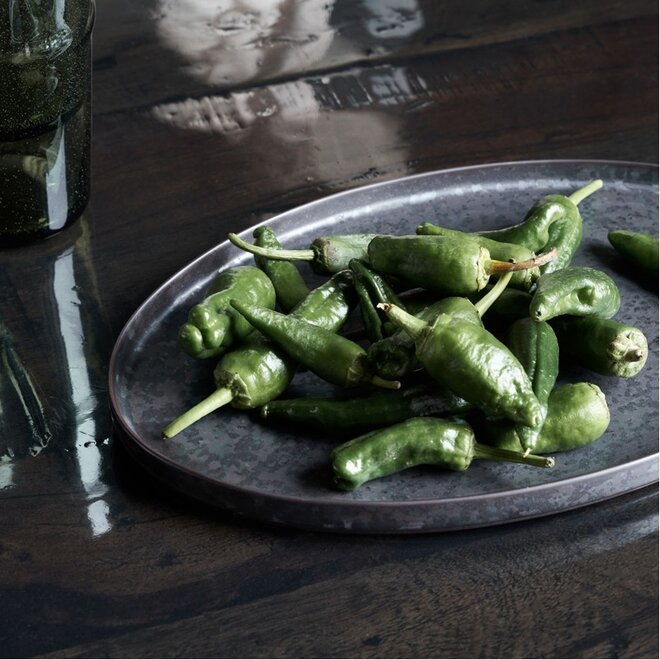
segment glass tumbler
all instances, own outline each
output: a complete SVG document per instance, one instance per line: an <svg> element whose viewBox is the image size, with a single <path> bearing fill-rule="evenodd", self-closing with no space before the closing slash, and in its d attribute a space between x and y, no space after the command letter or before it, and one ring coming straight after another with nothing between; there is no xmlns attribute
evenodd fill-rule
<svg viewBox="0 0 660 660"><path fill-rule="evenodd" d="M89 198L90 179L91 34L95 11L94 0L0 0L0 247L11 247L53 235L76 220L84 210Z"/></svg>

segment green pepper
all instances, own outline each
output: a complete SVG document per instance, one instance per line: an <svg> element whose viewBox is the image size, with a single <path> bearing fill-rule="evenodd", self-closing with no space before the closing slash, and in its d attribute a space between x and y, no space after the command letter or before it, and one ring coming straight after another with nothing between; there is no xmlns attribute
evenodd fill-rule
<svg viewBox="0 0 660 660"><path fill-rule="evenodd" d="M396 389L401 385L397 382L387 381L377 376L369 365L366 352L360 345L331 331L313 325L292 315L287 316L266 308L246 304L232 299L231 304L237 310L258 330L280 347L292 358L326 381L344 387L352 387L364 382L368 382L381 387Z"/></svg>
<svg viewBox="0 0 660 660"><path fill-rule="evenodd" d="M521 364L508 348L482 327L447 314L439 315L432 325L405 312L399 308L386 304L380 306L394 323L408 332L415 341L417 357L428 373L455 394L494 416L502 416L514 422L535 428L542 423L542 410L528 377Z"/></svg>
<svg viewBox="0 0 660 660"><path fill-rule="evenodd" d="M179 329L178 338L180 347L191 357L206 358L220 355L229 346L251 333L253 329L229 304L230 299L236 298L274 308L276 301L276 293L269 277L256 266L237 266L224 271L214 278L206 294L205 299L190 310L187 322Z"/></svg>
<svg viewBox="0 0 660 660"><path fill-rule="evenodd" d="M529 315L538 321L545 321L561 315L586 316L596 316L602 318L610 318L616 314L620 306L620 294L614 281L605 273L597 269L586 267L567 267L565 269L542 275L538 282L529 307Z"/></svg>
<svg viewBox="0 0 660 660"><path fill-rule="evenodd" d="M605 395L597 385L583 382L563 385L555 388L550 395L548 402L548 410L544 425L536 442L535 451L539 453L552 453L577 449L595 441L603 435L609 426L610 414ZM486 442L499 448L515 451L521 448L519 438L512 426L499 422L492 422L484 432Z"/></svg>
<svg viewBox="0 0 660 660"><path fill-rule="evenodd" d="M510 327L506 343L523 367L530 379L534 393L541 406L543 420L539 426L532 428L522 425L515 425L522 447L525 451L535 451L537 441L547 414L548 402L549 397L555 385L559 371L559 348L557 338L551 326L545 322L537 322L530 318L524 318L513 323Z"/></svg>
<svg viewBox="0 0 660 660"><path fill-rule="evenodd" d="M214 372L214 378L217 389L208 397L184 413L166 427L162 434L164 438L172 437L211 412L229 403L236 408L244 409L257 407L280 395L290 383L296 371L296 363L259 333L253 332L240 347L223 355ZM353 285L351 271L345 271L337 274L309 294L290 314L295 317L331 331L338 331L346 321L353 307Z"/></svg>
<svg viewBox="0 0 660 660"><path fill-rule="evenodd" d="M640 329L622 323L613 319L605 319L594 317L576 317L564 316L553 320L553 326L557 333L562 353L578 364L602 375L628 378L636 375L645 365L648 355L648 343L645 335Z"/></svg>
<svg viewBox="0 0 660 660"><path fill-rule="evenodd" d="M307 396L294 399L279 399L271 401L260 408L260 414L263 419L271 419L310 425L321 428L363 430L377 428L404 421L412 417L431 416L451 416L464 414L473 409L472 405L434 383L434 385L424 384L396 391L380 391L370 395L346 399Z"/></svg>
<svg viewBox="0 0 660 660"><path fill-rule="evenodd" d="M464 238L440 236L376 236L368 245L368 262L377 271L398 277L417 286L446 295L466 295L479 291L485 287L491 275L511 271L523 270L537 267L554 257L554 253L539 256L524 262L517 263L491 259L489 251L474 240Z"/></svg>
<svg viewBox="0 0 660 660"><path fill-rule="evenodd" d="M369 360L379 376L389 379L397 379L402 378L416 368L418 363L415 353L415 343L411 336L403 328L398 328L392 335L370 345L367 352ZM458 297L450 297L435 302L414 316L431 324L440 314L448 314L482 326L481 317L504 291L513 275L509 272L501 275L498 282L490 291L474 304L466 298Z"/></svg>
<svg viewBox="0 0 660 660"><path fill-rule="evenodd" d="M483 236L471 234L457 230L442 227L428 223L424 223L417 226L416 233L420 235L456 237L473 240L483 247L487 249L492 259L504 261L512 260L516 262L529 261L535 257L534 253L523 246L515 244L497 241ZM533 285L540 275L540 271L537 267L515 272L511 279L510 286L528 291Z"/></svg>
<svg viewBox="0 0 660 660"><path fill-rule="evenodd" d="M228 238L235 246L267 259L287 261L298 260L310 262L312 269L319 274L331 274L347 269L352 259L365 259L367 251L367 247L375 234L355 234L351 235L319 237L312 242L308 249L296 250L269 248L263 248L249 244L233 233L229 233Z"/></svg>
<svg viewBox="0 0 660 660"><path fill-rule="evenodd" d="M277 301L285 312L289 312L299 303L306 298L310 291L298 269L292 263L267 259L255 254L255 264L268 275L275 289ZM281 244L272 229L266 226L260 226L253 231L254 243L257 247L270 248L281 248Z"/></svg>
<svg viewBox="0 0 660 660"><path fill-rule="evenodd" d="M581 223L577 205L592 193L601 188L603 184L602 180L594 180L568 197L561 195L547 195L534 204L521 223L513 226L501 229L483 232L479 235L498 241L518 244L526 247L534 253L552 247L550 229L554 223L568 217L579 218ZM555 242L563 232L557 232L552 236ZM571 245L570 240L566 246L566 252L570 251ZM565 257L561 257L560 261L565 265L564 261ZM564 251L562 241L562 253Z"/></svg>
<svg viewBox="0 0 660 660"><path fill-rule="evenodd" d="M644 232L635 232L627 230L612 230L608 232L608 239L612 246L626 259L631 263L643 269L654 273L658 273L659 263L659 243L658 239Z"/></svg>
<svg viewBox="0 0 660 660"><path fill-rule="evenodd" d="M370 432L335 448L331 454L331 463L336 487L343 490L353 490L367 481L393 474L418 465L433 465L456 471L465 471L475 458L518 463L539 467L551 467L555 464L552 458L529 455L525 456L520 452L503 450L477 443L473 431L467 423L427 417L417 417L385 429Z"/></svg>

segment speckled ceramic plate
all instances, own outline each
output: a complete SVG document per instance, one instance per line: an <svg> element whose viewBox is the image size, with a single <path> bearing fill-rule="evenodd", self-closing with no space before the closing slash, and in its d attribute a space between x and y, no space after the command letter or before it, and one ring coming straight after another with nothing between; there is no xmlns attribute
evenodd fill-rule
<svg viewBox="0 0 660 660"><path fill-rule="evenodd" d="M196 260L159 288L134 314L119 337L110 364L109 384L112 405L129 450L145 466L176 489L239 514L266 521L311 529L368 533L427 532L489 525L541 516L587 505L645 486L657 480L658 404L658 293L643 287L623 266L607 242L607 229L623 227L657 233L658 216L658 169L651 165L592 161L552 161L499 164L435 172L369 186L328 197L269 220L284 245L303 248L317 235L354 232L413 233L419 221L433 221L467 230L494 228L519 221L537 198L549 193L569 193L594 178L604 179L604 188L581 204L586 236L574 263L599 267L613 276L621 289L622 305L617 317L645 330L651 351L645 370L630 380L607 378L575 369L562 373L562 381L590 380L605 390L613 417L606 435L590 446L557 456L557 466L549 470L479 461L463 474L422 467L368 483L351 494L332 490L327 455L339 438L296 428L272 428L262 423L255 414L229 408L208 417L168 443L160 440L160 431L167 422L211 391L213 363L201 363L184 356L177 347L177 330L218 269L251 262L251 257L225 241ZM299 374L291 389L296 393L329 391L313 374Z"/></svg>

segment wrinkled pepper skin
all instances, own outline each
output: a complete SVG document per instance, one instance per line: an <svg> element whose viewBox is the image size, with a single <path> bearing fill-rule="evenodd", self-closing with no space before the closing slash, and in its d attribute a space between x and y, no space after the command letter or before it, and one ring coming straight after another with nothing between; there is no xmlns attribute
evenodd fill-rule
<svg viewBox="0 0 660 660"><path fill-rule="evenodd" d="M513 323L509 329L506 344L520 362L530 379L534 393L540 404L543 418L539 426L532 428L521 425L517 425L517 432L523 449L527 451L535 451L537 441L547 414L549 397L555 385L559 372L559 345L553 328L546 322L537 322L530 318L524 318Z"/></svg>
<svg viewBox="0 0 660 660"><path fill-rule="evenodd" d="M310 290L297 267L290 262L270 260L256 254L254 258L257 266L267 274L274 286L278 303L285 312L289 312L309 294ZM281 244L272 229L266 226L262 226L255 229L253 233L255 245L266 248L282 248Z"/></svg>
<svg viewBox="0 0 660 660"><path fill-rule="evenodd" d="M649 234L641 232L635 232L627 230L612 230L608 232L608 239L611 245L626 259L633 265L637 266L650 272L657 273L659 268L659 240Z"/></svg>
<svg viewBox="0 0 660 660"><path fill-rule="evenodd" d="M563 198L565 213L562 217L556 219L550 226L548 232L548 239L545 249L557 248L556 258L540 267L541 274L551 273L569 266L582 241L583 235L583 222L577 206L567 198Z"/></svg>
<svg viewBox="0 0 660 660"><path fill-rule="evenodd" d="M571 358L573 362L602 375L629 378L638 374L646 363L648 356L648 343L645 334L638 328L624 324L613 319L604 319L593 317L572 317L564 316L554 320L553 325L559 339L562 353Z"/></svg>
<svg viewBox="0 0 660 660"><path fill-rule="evenodd" d="M527 214L521 223L505 228L490 231L480 232L481 236L497 241L517 244L525 247L535 253L541 251L548 245L550 228L554 222L564 217L567 211L568 199L561 195L548 195L537 201ZM572 206L577 210L576 206L571 201Z"/></svg>
<svg viewBox="0 0 660 660"><path fill-rule="evenodd" d="M542 454L567 451L579 448L589 444L600 438L608 428L610 420L610 414L605 395L597 385L583 382L557 386L550 395L548 403L548 411L545 422L536 443L535 451ZM519 439L513 427L495 421L484 430L484 441L499 448L515 451L521 448Z"/></svg>
<svg viewBox="0 0 660 660"><path fill-rule="evenodd" d="M542 421L542 409L533 391L531 383L521 364L506 346L481 326L446 314L439 315L432 325L414 317L393 306L384 306L385 312L393 322L408 331L415 340L417 357L428 373L450 391L491 415L505 417L514 422L537 428Z"/></svg>
<svg viewBox="0 0 660 660"><path fill-rule="evenodd" d="M402 378L420 365L415 353L415 342L405 330L398 328L392 335L370 345L367 351L369 361L378 375L384 378L396 380ZM436 301L414 316L430 324L441 314L449 314L478 325L482 325L481 319L474 305L464 297L451 297Z"/></svg>
<svg viewBox="0 0 660 660"><path fill-rule="evenodd" d="M537 287L530 303L529 315L536 320L545 321L562 315L585 316L596 316L602 318L610 318L616 314L620 306L620 294L614 281L605 273L597 269L586 267L568 267L561 270L542 275L537 283Z"/></svg>
<svg viewBox="0 0 660 660"><path fill-rule="evenodd" d="M230 346L251 333L254 328L231 307L229 301L234 298L271 308L275 307L276 293L270 278L256 266L237 266L221 272L213 281L203 301L190 309L187 322L180 329L178 335L179 346L189 355L198 358L207 358L220 355Z"/></svg>
<svg viewBox="0 0 660 660"><path fill-rule="evenodd" d="M444 295L466 295L479 291L485 287L488 282L490 275L487 268L490 257L488 250L474 241L469 240L437 236L376 236L368 245L368 261L376 271L396 276L410 283Z"/></svg>
<svg viewBox="0 0 660 660"><path fill-rule="evenodd" d="M383 430L374 431L354 439L334 449L331 454L331 462L336 486L343 490L353 490L367 481L390 475L415 466L424 464L433 465L456 471L466 471L474 457L474 435L472 429L464 422L417 417Z"/></svg>
<svg viewBox="0 0 660 660"><path fill-rule="evenodd" d="M507 261L512 259L517 262L525 261L534 257L534 253L525 247L517 244L501 242L476 234L471 234L457 230L442 227L429 223L422 223L417 228L415 232L419 235L456 237L474 240L481 246L487 249L491 257L496 260ZM540 268L535 268L514 272L510 282L511 287L529 291L540 275Z"/></svg>
<svg viewBox="0 0 660 660"><path fill-rule="evenodd" d="M418 465L433 465L455 471L465 471L475 458L521 463L541 467L552 467L555 461L532 455L524 457L519 451L513 452L476 443L474 433L468 424L459 420L448 420L429 417L416 417L390 427L365 434L334 449L331 454L331 462L336 487L343 490L353 490L367 481L393 474Z"/></svg>
<svg viewBox="0 0 660 660"><path fill-rule="evenodd" d="M443 389L437 384L423 385L397 391L382 391L374 394L348 399L340 399L324 397L303 397L295 399L280 399L271 401L260 408L260 416L267 420L277 420L314 426L324 429L335 429L363 431L392 425L413 417L438 416L459 416L472 410L473 406L464 400Z"/></svg>

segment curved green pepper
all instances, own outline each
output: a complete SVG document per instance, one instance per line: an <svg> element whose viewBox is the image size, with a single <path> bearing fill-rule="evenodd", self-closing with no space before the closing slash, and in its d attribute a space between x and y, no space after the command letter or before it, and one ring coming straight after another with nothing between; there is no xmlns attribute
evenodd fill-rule
<svg viewBox="0 0 660 660"><path fill-rule="evenodd" d="M223 355L214 372L216 391L171 422L163 431L163 438L171 438L206 415L229 403L234 407L243 409L257 407L278 396L288 387L296 372L296 363L259 333L253 332L240 347ZM292 311L291 315L305 320L314 325L336 332L342 327L352 310L354 295L350 270L337 274L313 291Z"/></svg>
<svg viewBox="0 0 660 660"><path fill-rule="evenodd" d="M206 358L220 355L229 346L251 333L253 329L229 304L232 297L274 308L276 301L276 293L272 283L268 276L255 266L237 266L221 272L212 282L203 301L190 309L187 322L179 329L178 338L180 347L191 357Z"/></svg>
<svg viewBox="0 0 660 660"><path fill-rule="evenodd" d="M297 267L288 262L270 260L255 254L254 260L258 267L268 275L275 289L277 301L284 311L288 312L308 296L310 291ZM266 226L260 226L253 231L254 243L257 247L270 248L281 248L281 244L272 229Z"/></svg>
<svg viewBox="0 0 660 660"><path fill-rule="evenodd" d="M596 316L602 318L610 318L616 314L620 306L620 294L614 281L605 273L597 269L586 267L569 267L562 270L542 275L537 284L536 290L530 303L529 312L531 317L539 321L545 321L561 315L586 316Z"/></svg>
<svg viewBox="0 0 660 660"><path fill-rule="evenodd" d="M659 266L659 243L658 239L644 232L635 232L627 230L613 230L608 232L608 239L612 246L625 258L633 264L651 272L658 272Z"/></svg>
<svg viewBox="0 0 660 660"><path fill-rule="evenodd" d="M513 226L501 229L483 232L479 235L498 241L518 244L526 247L533 252L538 252L553 247L553 243L559 243L558 258L562 268L567 265L572 257L571 250L577 247L574 243L574 237L569 240L569 234L573 235L566 224L563 229L558 228L551 234L551 229L554 223L569 218L569 224L575 229L579 223L580 238L582 221L576 205L597 190L601 188L603 184L602 180L595 180L568 196L559 195L547 195L534 204L521 223Z"/></svg>
<svg viewBox="0 0 660 660"><path fill-rule="evenodd" d="M601 437L609 426L610 414L605 395L597 385L585 382L562 385L554 389L548 400L548 411L545 422L536 442L535 451L539 453L552 453L576 449L591 443ZM509 425L493 421L485 432L486 442L499 448L515 451L521 448L519 438L514 428Z"/></svg>
<svg viewBox="0 0 660 660"><path fill-rule="evenodd" d="M493 416L502 416L514 422L535 428L542 423L542 409L533 391L531 383L521 364L508 348L482 327L446 314L440 315L431 325L390 304L380 306L394 323L408 332L415 341L417 357L428 373L451 391Z"/></svg>
<svg viewBox="0 0 660 660"><path fill-rule="evenodd" d="M370 395L347 399L341 399L325 397L304 397L293 399L279 399L271 401L260 408L260 416L264 419L272 419L316 426L321 428L363 430L378 428L404 421L412 417L431 416L447 416L462 415L473 409L472 405L434 383L433 385L420 385L403 390L393 391L380 391Z"/></svg>
<svg viewBox="0 0 660 660"><path fill-rule="evenodd" d="M319 237L312 242L308 249L296 250L269 248L263 248L249 244L233 233L229 233L227 238L236 246L244 250L267 259L287 261L294 260L300 260L310 262L312 269L319 274L331 274L347 269L352 259L365 259L368 245L375 235L371 234L355 234L351 235Z"/></svg>
<svg viewBox="0 0 660 660"><path fill-rule="evenodd" d="M532 428L522 425L517 425L516 429L522 448L526 451L535 451L537 440L542 429L547 413L549 397L555 385L559 372L559 347L557 338L551 326L545 322L537 322L530 318L524 318L513 323L509 330L506 342L513 354L517 357L530 379L534 393L540 404L543 418L539 426Z"/></svg>
<svg viewBox="0 0 660 660"><path fill-rule="evenodd" d="M613 319L605 319L594 317L581 318L565 316L555 319L553 322L563 353L582 366L602 375L628 378L637 375L645 365L648 355L648 343L645 335L640 329L619 322Z"/></svg>
<svg viewBox="0 0 660 660"><path fill-rule="evenodd" d="M538 467L551 467L555 464L552 459L531 455L525 456L520 452L503 450L477 443L471 427L466 422L417 417L385 429L371 432L354 439L334 449L330 455L336 488L344 490L353 490L367 481L393 474L418 465L433 465L456 471L465 471L475 458L520 463Z"/></svg>

